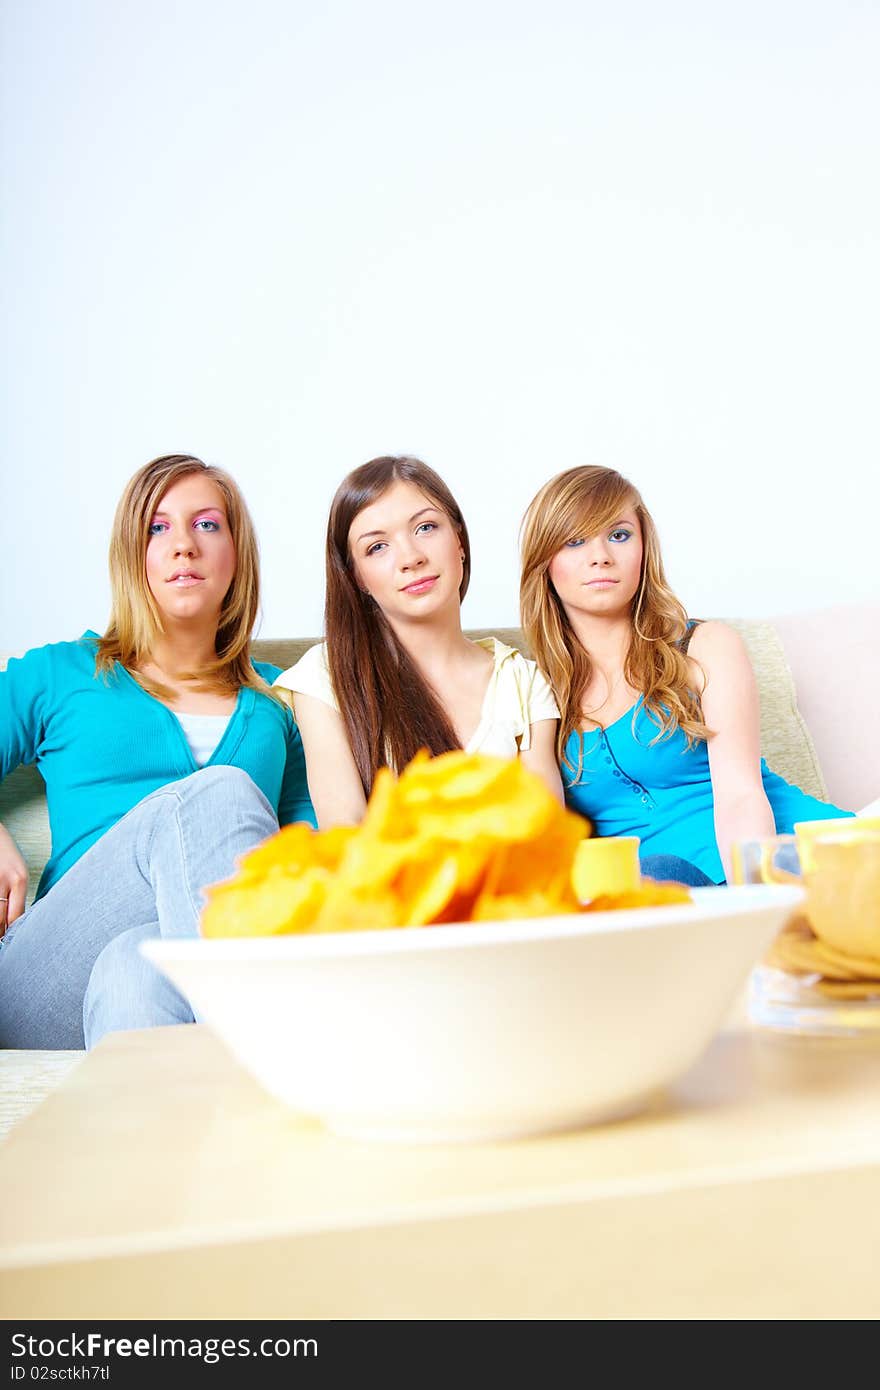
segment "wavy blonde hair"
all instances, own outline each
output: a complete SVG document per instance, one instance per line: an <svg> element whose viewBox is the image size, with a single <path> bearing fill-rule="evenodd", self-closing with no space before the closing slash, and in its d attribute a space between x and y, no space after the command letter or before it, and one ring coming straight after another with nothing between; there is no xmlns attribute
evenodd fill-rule
<svg viewBox="0 0 880 1390"><path fill-rule="evenodd" d="M112 528L109 555L111 590L111 613L106 632L97 644L96 671L108 674L116 661L128 669L150 693L166 699L172 692L138 673L137 667L150 656L161 629L161 616L146 579L146 558L150 523L163 497L179 480L194 474L209 478L222 492L235 553L235 572L221 609L215 642L216 660L185 676L198 683L195 689L228 693L246 685L266 693L270 688L251 665L250 642L258 612L260 590L258 545L252 521L238 486L226 472L193 456L177 454L157 457L139 470L129 481L118 504Z"/></svg>
<svg viewBox="0 0 880 1390"><path fill-rule="evenodd" d="M565 753L567 741L582 726L584 695L594 671L589 652L579 642L549 576L549 564L567 540L591 537L613 525L628 508L634 509L642 531L643 553L640 583L632 604L632 636L623 671L628 684L642 692L644 707L659 729L652 743L682 729L690 746L712 735L703 721L699 692L694 690L687 658L679 645L687 630L687 613L666 582L656 528L636 488L616 470L586 465L567 470L547 482L528 507L521 529L522 570L520 592L522 626L538 665L554 691L561 714L557 742L558 758L579 777L582 769L582 756L575 768Z"/></svg>

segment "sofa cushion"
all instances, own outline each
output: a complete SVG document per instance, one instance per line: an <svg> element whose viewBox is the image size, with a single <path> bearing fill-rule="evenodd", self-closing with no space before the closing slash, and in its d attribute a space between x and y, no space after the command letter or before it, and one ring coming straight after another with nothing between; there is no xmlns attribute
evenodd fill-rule
<svg viewBox="0 0 880 1390"><path fill-rule="evenodd" d="M51 842L47 804L43 779L34 766L19 766L0 785L0 821L13 837L27 866L29 878L27 904L32 902L41 875L51 852Z"/></svg>
<svg viewBox="0 0 880 1390"><path fill-rule="evenodd" d="M318 637L300 639L257 639L253 644L253 654L256 660L272 663L286 670L297 662L308 649L324 639ZM475 640L489 636L496 636L505 644L518 648L528 654L524 644L522 631L518 628L471 629L467 631L467 635Z"/></svg>
<svg viewBox="0 0 880 1390"><path fill-rule="evenodd" d="M828 795L823 774L810 732L798 706L794 683L777 629L773 623L753 620L724 620L742 636L755 671L760 703L762 753L771 769L809 794L824 800Z"/></svg>

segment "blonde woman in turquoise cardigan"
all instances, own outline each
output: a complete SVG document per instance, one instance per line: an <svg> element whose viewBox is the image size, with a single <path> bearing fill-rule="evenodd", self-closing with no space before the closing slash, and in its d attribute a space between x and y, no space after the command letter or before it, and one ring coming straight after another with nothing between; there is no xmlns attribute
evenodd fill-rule
<svg viewBox="0 0 880 1390"><path fill-rule="evenodd" d="M268 689L279 668L251 662L250 639L259 604L258 556L253 527L239 490L228 475L189 455L169 455L150 462L131 479L117 508L110 548L112 611L107 632L32 650L0 674L0 776L22 763L34 762L46 782L53 850L32 906L25 912L27 872L10 835L0 827L0 1047L71 1048L93 1045L106 1031L193 1020L189 1006L139 954L139 942L152 935L195 936L203 887L233 873L236 857L291 820L314 820L308 796L302 747L291 713Z"/></svg>

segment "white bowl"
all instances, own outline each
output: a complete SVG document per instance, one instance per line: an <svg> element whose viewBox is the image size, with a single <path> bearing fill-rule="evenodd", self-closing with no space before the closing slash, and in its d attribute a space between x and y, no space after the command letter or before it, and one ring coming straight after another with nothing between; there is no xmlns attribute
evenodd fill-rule
<svg viewBox="0 0 880 1390"><path fill-rule="evenodd" d="M754 965L804 895L797 886L753 885L695 890L692 904L551 918L380 931L232 939L147 941L142 950L190 1000L197 1016L211 1026L268 1091L344 1135L383 1140L442 1141L500 1139L592 1123L634 1112L691 1065L709 1041Z"/></svg>

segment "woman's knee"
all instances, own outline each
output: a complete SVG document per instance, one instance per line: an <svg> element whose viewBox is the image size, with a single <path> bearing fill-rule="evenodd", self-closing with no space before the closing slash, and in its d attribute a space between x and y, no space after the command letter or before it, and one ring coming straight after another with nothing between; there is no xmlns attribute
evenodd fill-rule
<svg viewBox="0 0 880 1390"><path fill-rule="evenodd" d="M258 806L272 817L274 812L266 797L248 773L237 767L226 764L201 768L184 779L172 784L174 792L180 800L187 803L210 804L223 807L240 806Z"/></svg>
<svg viewBox="0 0 880 1390"><path fill-rule="evenodd" d="M211 765L199 769L173 785L179 793L194 796L213 795L217 793L247 796L253 793L262 794L249 774L237 766L225 765Z"/></svg>

